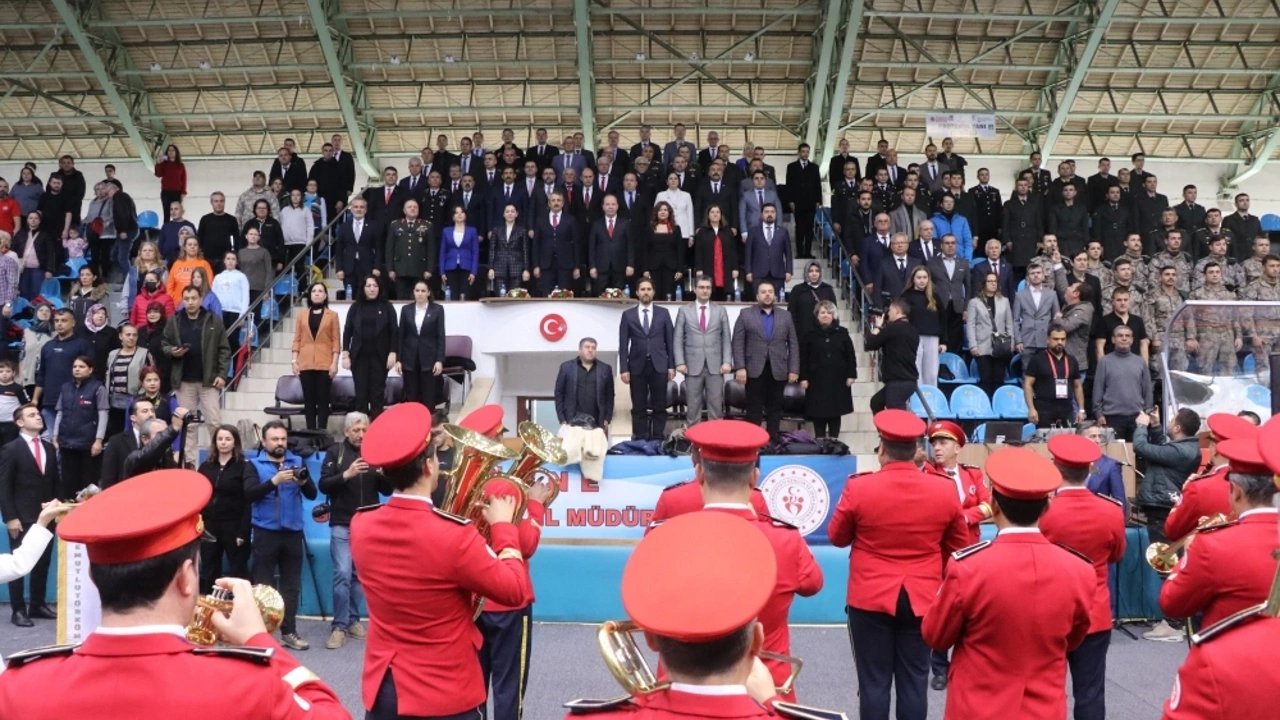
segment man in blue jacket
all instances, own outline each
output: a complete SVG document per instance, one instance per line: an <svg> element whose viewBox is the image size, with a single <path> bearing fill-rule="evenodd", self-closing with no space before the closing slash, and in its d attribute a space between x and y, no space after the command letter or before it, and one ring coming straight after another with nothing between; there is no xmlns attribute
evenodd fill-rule
<svg viewBox="0 0 1280 720"><path fill-rule="evenodd" d="M303 524L303 498L312 499L317 498L317 488L299 456L287 451L288 430L283 422L274 419L262 427L262 447L256 455L250 455L249 459L256 473L246 473L245 498L251 503L253 583L258 584L273 584L277 567L279 571L278 589L283 597L285 613L281 628L281 644L292 650L307 650L310 644L297 634L296 620L304 549Z"/></svg>
<svg viewBox="0 0 1280 720"><path fill-rule="evenodd" d="M94 357L94 351L88 340L76 334L76 322L74 314L71 310L63 308L56 311L53 319L54 337L42 347L35 378L36 386L31 401L38 405L44 421L45 432L43 438L51 440L61 391L64 385L72 379L72 365L75 358L81 356Z"/></svg>

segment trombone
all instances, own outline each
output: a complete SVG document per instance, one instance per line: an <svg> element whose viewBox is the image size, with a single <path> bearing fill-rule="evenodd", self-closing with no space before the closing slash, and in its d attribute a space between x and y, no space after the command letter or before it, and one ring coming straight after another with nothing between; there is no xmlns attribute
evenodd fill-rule
<svg viewBox="0 0 1280 720"><path fill-rule="evenodd" d="M1170 574L1176 569L1179 555L1194 539L1201 531L1222 526L1230 521L1226 514L1219 513L1212 516L1202 516L1197 523L1196 529L1174 543L1156 542L1151 543L1145 550L1145 558L1150 567L1163 577Z"/></svg>

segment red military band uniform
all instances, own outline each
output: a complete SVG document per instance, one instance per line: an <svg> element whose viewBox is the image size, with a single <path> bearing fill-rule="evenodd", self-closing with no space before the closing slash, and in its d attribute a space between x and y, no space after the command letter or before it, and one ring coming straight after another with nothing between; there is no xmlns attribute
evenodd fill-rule
<svg viewBox="0 0 1280 720"><path fill-rule="evenodd" d="M1277 701L1280 697L1280 663L1276 662L1276 649L1280 647L1280 619L1265 617L1239 619L1231 628L1222 628L1212 637L1193 645L1177 675L1170 698L1165 702L1163 720L1273 720L1277 715Z"/></svg>
<svg viewBox="0 0 1280 720"><path fill-rule="evenodd" d="M536 553L540 540L541 530L545 516L545 505L535 500L528 500L527 505L527 516L516 524L519 541L519 547L524 558L523 569L526 579L529 584L529 593L527 601L520 605L512 606L504 604L493 598L486 597L483 607L484 612L502 612L522 609L533 603L535 599L535 593L529 573L528 561Z"/></svg>
<svg viewBox="0 0 1280 720"><path fill-rule="evenodd" d="M1123 507L1119 502L1095 494L1084 486L1066 486L1058 490L1048 510L1040 519L1039 526L1045 538L1054 543L1068 547L1088 557L1094 568L1096 580L1090 614L1091 620L1089 633L1110 631L1112 624L1111 602L1108 581L1108 564L1119 562L1124 556L1126 541Z"/></svg>
<svg viewBox="0 0 1280 720"><path fill-rule="evenodd" d="M687 481L666 487L659 496L651 518L651 523L660 523L680 515L697 511L703 509L703 500L700 485L695 481ZM758 488L751 491L751 505L758 515L769 515L769 508L762 492Z"/></svg>
<svg viewBox="0 0 1280 720"><path fill-rule="evenodd" d="M1261 602L1266 598L1276 566L1274 552L1279 547L1277 531L1277 510L1272 507L1246 511L1238 521L1222 527L1201 531L1188 548L1177 569L1163 584L1160 594L1160 606L1165 615L1171 617L1189 617L1204 612L1203 626L1208 627L1241 610Z"/></svg>
<svg viewBox="0 0 1280 720"><path fill-rule="evenodd" d="M969 534L968 544L975 544L981 540L981 523L991 517L991 505L990 492L981 469L972 465L960 464L950 470L934 462L929 467L955 485L957 496L960 500ZM938 438L947 438L953 440L962 448L966 443L966 436L959 424L949 421L944 420L935 422L929 426L928 437L931 441Z"/></svg>

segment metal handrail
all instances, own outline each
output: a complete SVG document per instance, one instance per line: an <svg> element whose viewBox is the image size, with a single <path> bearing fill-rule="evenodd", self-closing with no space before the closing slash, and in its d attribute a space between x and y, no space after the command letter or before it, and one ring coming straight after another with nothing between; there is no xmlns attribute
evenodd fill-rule
<svg viewBox="0 0 1280 720"><path fill-rule="evenodd" d="M865 332L870 322L869 314L873 304L871 295L866 291L866 283L859 268L853 264L842 243L835 235L834 228L830 221L830 208L824 207L819 210L817 217L821 227L823 241L829 245L829 256L835 260L834 267L840 278L842 286L845 280L843 268L848 263L850 287L849 300L855 304L857 311L858 329ZM868 365L871 370L873 381L878 369L878 351L866 351L864 346L864 350L868 355Z"/></svg>

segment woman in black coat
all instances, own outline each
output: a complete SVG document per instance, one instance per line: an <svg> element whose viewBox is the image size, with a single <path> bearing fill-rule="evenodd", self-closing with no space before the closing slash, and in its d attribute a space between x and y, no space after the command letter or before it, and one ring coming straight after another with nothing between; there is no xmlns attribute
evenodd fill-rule
<svg viewBox="0 0 1280 720"><path fill-rule="evenodd" d="M440 401L440 381L445 355L445 319L443 306L433 302L429 281L420 278L413 286L413 302L401 307L398 337L397 366L404 380L404 402L419 402L433 410Z"/></svg>
<svg viewBox="0 0 1280 720"><path fill-rule="evenodd" d="M851 387L857 376L855 350L847 330L836 322L836 305L829 301L822 301L815 310L817 323L800 341L800 385L805 391L805 418L814 424L814 436L835 438L839 435L842 416L853 412Z"/></svg>
<svg viewBox="0 0 1280 720"><path fill-rule="evenodd" d="M364 281L355 301L346 315L342 343L341 365L352 372L355 395L353 410L363 412L373 418L384 408L387 372L396 365L397 329L395 309L388 300L380 278L376 276L369 276Z"/></svg>
<svg viewBox="0 0 1280 720"><path fill-rule="evenodd" d="M279 273L288 259L282 229L277 219L271 216L269 202L261 199L255 202L253 211L254 215L242 228L241 237L251 227L257 229L260 234L260 245L270 253L276 272Z"/></svg>
<svg viewBox="0 0 1280 720"><path fill-rule="evenodd" d="M642 272L646 270L655 286L655 300L674 299L675 287L683 278L682 261L686 245L681 228L676 224L672 206L660 200L655 206L651 221L644 225L638 245L644 258Z"/></svg>
<svg viewBox="0 0 1280 720"><path fill-rule="evenodd" d="M212 485L213 495L201 514L206 527L216 541L203 543L201 549L200 584L203 592L208 592L216 578L226 575L234 577L247 577L250 554L251 526L250 520L251 504L245 497L244 489L250 477L257 478L256 468L244 458L241 438L237 429L231 425L216 426L208 457L198 470ZM228 573L223 572L223 557L229 564Z"/></svg>
<svg viewBox="0 0 1280 720"><path fill-rule="evenodd" d="M528 231L518 218L519 213L516 204L509 203L505 206L503 214L504 223L489 230L489 263L488 279L493 281L493 292L500 297L503 289L509 290L526 286L529 281Z"/></svg>
<svg viewBox="0 0 1280 720"><path fill-rule="evenodd" d="M712 301L723 301L731 298L735 284L740 272L739 249L740 241L724 217L719 205L710 205L706 212L706 223L696 230L694 237L694 269L697 274L710 277L713 281ZM719 250L720 264L716 264L717 246Z"/></svg>

